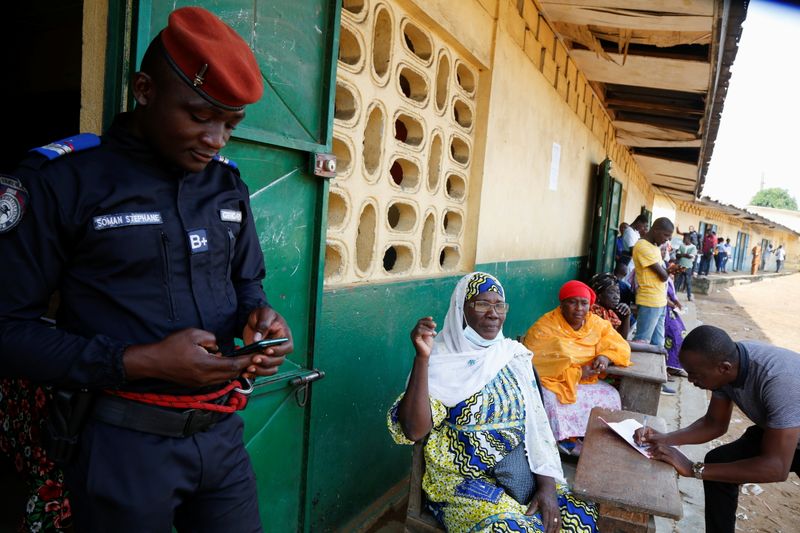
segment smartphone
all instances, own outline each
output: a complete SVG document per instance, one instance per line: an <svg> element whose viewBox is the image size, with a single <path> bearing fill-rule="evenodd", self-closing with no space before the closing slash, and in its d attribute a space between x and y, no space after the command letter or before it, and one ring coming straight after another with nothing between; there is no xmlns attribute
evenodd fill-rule
<svg viewBox="0 0 800 533"><path fill-rule="evenodd" d="M282 344L288 341L288 338L277 338L275 339L264 339L245 346L228 353L222 354L225 356L236 356L247 355L259 352L269 347Z"/></svg>

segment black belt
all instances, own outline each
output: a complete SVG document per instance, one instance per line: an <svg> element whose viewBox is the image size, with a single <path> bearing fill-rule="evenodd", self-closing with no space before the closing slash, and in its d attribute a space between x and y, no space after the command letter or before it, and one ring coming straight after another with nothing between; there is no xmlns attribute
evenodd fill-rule
<svg viewBox="0 0 800 533"><path fill-rule="evenodd" d="M100 395L96 400L92 416L96 420L112 425L147 433L169 437L183 438L210 429L227 413L197 409L190 409L181 411L110 396Z"/></svg>

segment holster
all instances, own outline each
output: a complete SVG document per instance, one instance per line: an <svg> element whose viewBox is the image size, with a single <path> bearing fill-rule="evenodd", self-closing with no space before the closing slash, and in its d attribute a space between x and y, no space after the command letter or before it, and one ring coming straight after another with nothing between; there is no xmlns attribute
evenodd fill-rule
<svg viewBox="0 0 800 533"><path fill-rule="evenodd" d="M90 415L95 394L87 390L76 390L54 389L50 407L50 415L47 422L45 434L45 445L49 458L58 464L62 465L71 463L76 456L81 432Z"/></svg>

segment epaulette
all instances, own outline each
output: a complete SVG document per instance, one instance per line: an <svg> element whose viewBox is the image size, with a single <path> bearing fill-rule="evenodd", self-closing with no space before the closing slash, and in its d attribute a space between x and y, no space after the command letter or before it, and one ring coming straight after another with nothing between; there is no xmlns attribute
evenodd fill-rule
<svg viewBox="0 0 800 533"><path fill-rule="evenodd" d="M235 162L228 158L217 153L213 156L213 160L237 170L238 170L238 166Z"/></svg>
<svg viewBox="0 0 800 533"><path fill-rule="evenodd" d="M31 150L42 155L49 160L53 160L59 157L75 152L86 150L100 145L100 137L91 133L82 133L77 135L48 144Z"/></svg>

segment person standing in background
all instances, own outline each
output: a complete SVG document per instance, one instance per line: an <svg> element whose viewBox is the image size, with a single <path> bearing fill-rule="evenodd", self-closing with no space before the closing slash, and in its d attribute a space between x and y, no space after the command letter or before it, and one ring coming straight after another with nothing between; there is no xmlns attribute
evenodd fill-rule
<svg viewBox="0 0 800 533"><path fill-rule="evenodd" d="M769 259L773 252L773 246L771 242L768 242L766 247L762 247L762 253L760 265L760 269L763 271L766 269Z"/></svg>
<svg viewBox="0 0 800 533"><path fill-rule="evenodd" d="M692 244L693 244L698 252L701 248L699 234L695 231L694 226L690 225L688 233L681 232L678 226L676 226L676 232L682 235L688 235ZM692 268L693 272L697 272L699 268L700 254L696 252L693 266Z"/></svg>
<svg viewBox="0 0 800 533"><path fill-rule="evenodd" d="M751 275L755 275L758 270L761 263L761 249L760 245L756 244L752 249L751 271Z"/></svg>
<svg viewBox="0 0 800 533"><path fill-rule="evenodd" d="M629 225L623 221L619 226L618 235L615 240L615 261L619 261L621 257L624 250L623 237L624 234Z"/></svg>
<svg viewBox="0 0 800 533"><path fill-rule="evenodd" d="M702 253L699 271L699 276L707 276L709 272L711 262L716 244L716 236L711 227L712 226L707 226L704 234L702 245Z"/></svg>
<svg viewBox="0 0 800 533"><path fill-rule="evenodd" d="M716 258L716 269L718 273L725 273L725 264L727 261L727 254L725 250L724 239L719 236L717 244L715 248Z"/></svg>
<svg viewBox="0 0 800 533"><path fill-rule="evenodd" d="M782 245L779 245L776 251L776 273L779 273L781 271L783 264L785 260L786 252Z"/></svg>
<svg viewBox="0 0 800 533"><path fill-rule="evenodd" d="M691 284L692 284L692 268L694 264L697 253L697 248L691 241L689 234L683 234L683 242L680 246L676 255L677 262L681 270L676 275L676 286L681 287L685 284L687 295L689 301L693 300Z"/></svg>
<svg viewBox="0 0 800 533"><path fill-rule="evenodd" d="M723 266L723 272L727 274L727 262L732 258L733 254L733 249L730 243L730 238L727 238L724 244L724 248L726 256L726 260Z"/></svg>
<svg viewBox="0 0 800 533"><path fill-rule="evenodd" d="M670 220L662 217L656 220L643 239L637 242L633 252L633 260L635 264L635 274L638 287L636 293L637 315L637 331L633 340L660 346L664 346L664 322L667 303L667 294L666 283L668 279L668 273L665 267L660 246L671 238L674 227Z"/></svg>
<svg viewBox="0 0 800 533"><path fill-rule="evenodd" d="M635 266L632 258L633 248L640 239L644 237L648 230L649 223L646 215L639 215L634 220L625 230L623 234L623 250L621 254L620 261L626 265L627 272L626 281L633 287L635 284Z"/></svg>

